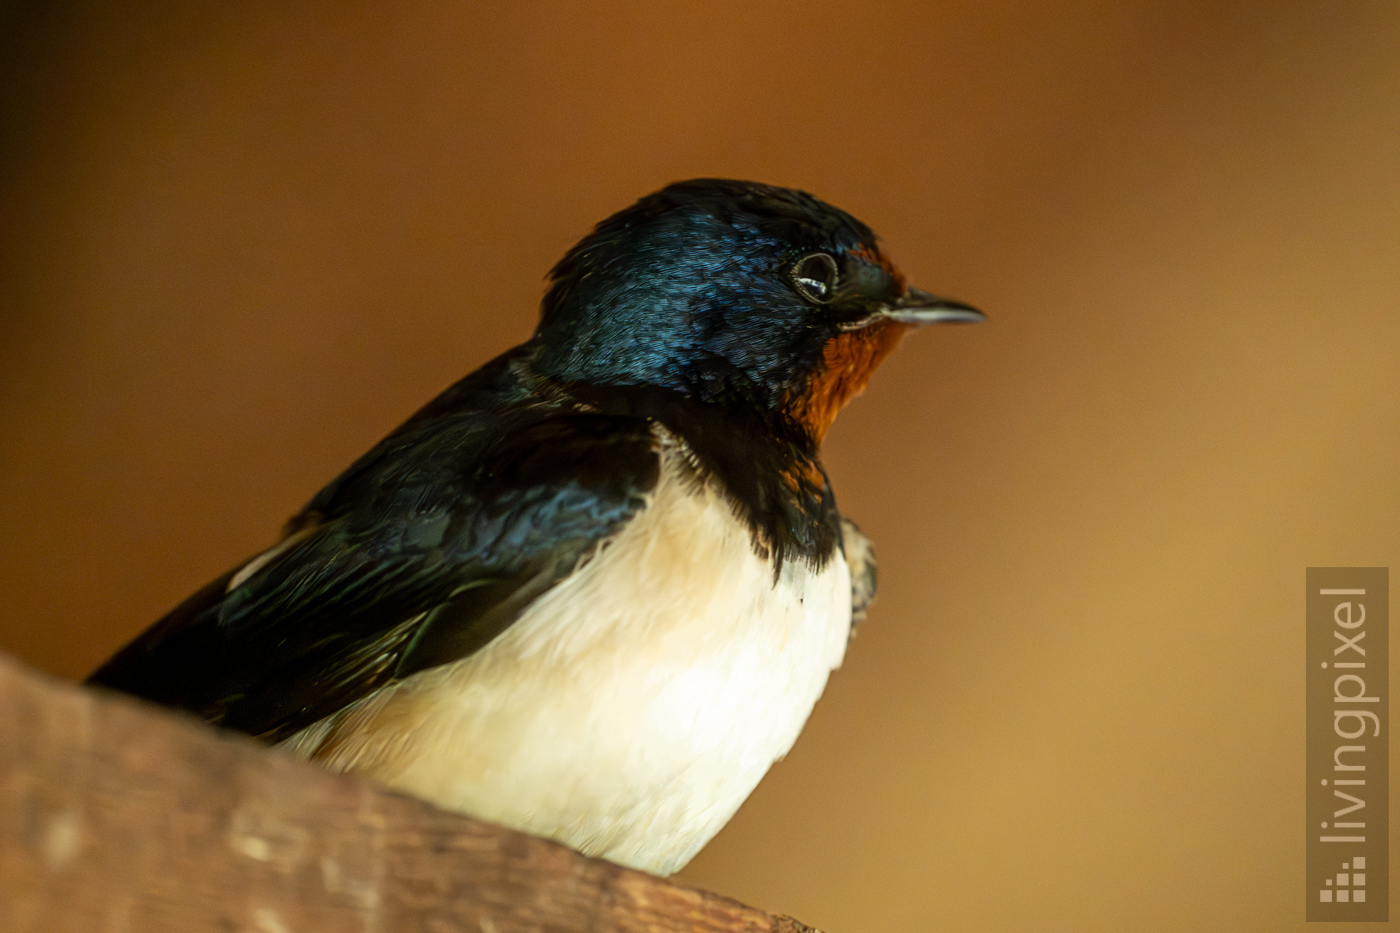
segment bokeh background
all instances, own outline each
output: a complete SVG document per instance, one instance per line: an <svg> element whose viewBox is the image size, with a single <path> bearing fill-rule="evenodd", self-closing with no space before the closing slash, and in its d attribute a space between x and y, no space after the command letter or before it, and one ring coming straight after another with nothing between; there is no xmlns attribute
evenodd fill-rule
<svg viewBox="0 0 1400 933"><path fill-rule="evenodd" d="M1306 565L1400 565L1400 5L1392 2L885 2L527 3L136 0L129 3L0 4L0 241L0 650L76 679L198 585L271 542L283 518L438 389L531 333L545 270L594 222L671 180L701 175L753 178L808 189L869 221L914 283L985 308L989 324L916 334L836 425L825 454L841 502L879 546L882 596L797 746L683 878L833 931L1303 930L1303 575Z"/></svg>

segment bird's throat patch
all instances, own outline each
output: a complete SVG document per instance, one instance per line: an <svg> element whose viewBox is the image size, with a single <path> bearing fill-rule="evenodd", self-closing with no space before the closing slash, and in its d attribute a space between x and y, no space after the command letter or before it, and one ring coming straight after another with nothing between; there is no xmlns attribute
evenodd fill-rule
<svg viewBox="0 0 1400 933"><path fill-rule="evenodd" d="M911 325L892 320L883 320L860 329L842 333L825 344L821 364L808 383L805 393L793 399L788 408L789 414L819 442L824 438L842 407L862 392L876 368L897 346L905 334L912 329Z"/></svg>

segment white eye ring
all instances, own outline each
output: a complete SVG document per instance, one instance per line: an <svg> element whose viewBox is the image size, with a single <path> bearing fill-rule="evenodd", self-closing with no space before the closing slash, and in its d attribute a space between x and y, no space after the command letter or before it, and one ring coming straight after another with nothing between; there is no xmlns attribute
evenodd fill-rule
<svg viewBox="0 0 1400 933"><path fill-rule="evenodd" d="M839 271L835 259L828 254L819 252L807 255L796 262L792 268L791 277L796 289L802 297L815 304L824 304L832 299L839 277Z"/></svg>

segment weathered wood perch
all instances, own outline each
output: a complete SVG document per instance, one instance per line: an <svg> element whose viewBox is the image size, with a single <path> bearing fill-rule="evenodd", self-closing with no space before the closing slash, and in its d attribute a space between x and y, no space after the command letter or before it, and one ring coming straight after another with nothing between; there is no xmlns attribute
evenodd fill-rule
<svg viewBox="0 0 1400 933"><path fill-rule="evenodd" d="M126 698L90 691L38 675L0 656L0 928L9 933L161 933L304 933L339 933L578 931L699 931L799 933L810 928L722 897L585 857L554 843L439 811L421 802L397 796Z"/></svg>

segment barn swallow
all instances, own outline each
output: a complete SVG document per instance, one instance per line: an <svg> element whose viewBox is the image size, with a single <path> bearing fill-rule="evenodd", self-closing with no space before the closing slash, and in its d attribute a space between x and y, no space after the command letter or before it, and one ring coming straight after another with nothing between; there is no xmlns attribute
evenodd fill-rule
<svg viewBox="0 0 1400 933"><path fill-rule="evenodd" d="M839 513L818 449L836 416L908 331L923 324L982 320L973 308L907 286L865 224L804 192L743 181L700 179L671 185L602 222L553 268L535 335L450 387L348 468L289 522L281 542L210 582L114 656L88 681L193 712L214 726L241 731L335 770L354 773L440 806L563 842L586 853L665 876L679 869L720 829L797 737L874 592L874 563L868 541Z"/></svg>

